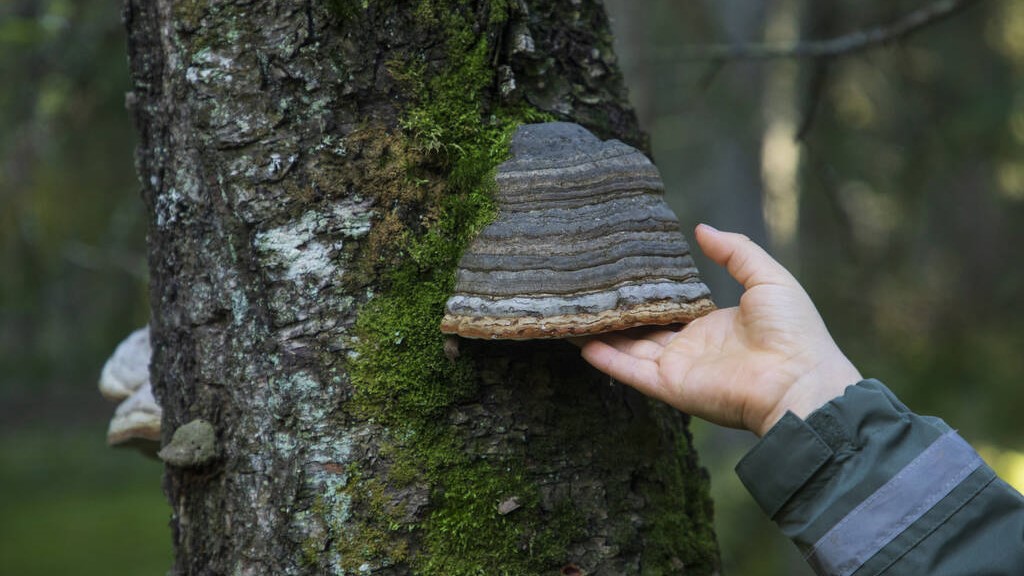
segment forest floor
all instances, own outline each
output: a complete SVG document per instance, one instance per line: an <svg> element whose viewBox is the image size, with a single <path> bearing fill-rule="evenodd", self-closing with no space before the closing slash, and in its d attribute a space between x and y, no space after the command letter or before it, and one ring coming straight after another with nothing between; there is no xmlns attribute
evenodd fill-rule
<svg viewBox="0 0 1024 576"><path fill-rule="evenodd" d="M109 449L105 444L103 428L58 429L38 427L4 432L0 439L0 573L27 576L63 574L121 576L165 573L171 564L171 544L168 526L170 510L161 491L162 464L133 451Z"/></svg>

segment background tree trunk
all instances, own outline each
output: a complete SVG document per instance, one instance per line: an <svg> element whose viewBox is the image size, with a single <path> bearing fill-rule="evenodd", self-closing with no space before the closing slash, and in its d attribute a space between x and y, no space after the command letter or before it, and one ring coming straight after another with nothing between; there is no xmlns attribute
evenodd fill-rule
<svg viewBox="0 0 1024 576"><path fill-rule="evenodd" d="M487 173L500 158L503 139L516 122L554 118L578 121L600 135L646 146L624 94L601 2L424 0L402 4L380 0L272 1L127 0L126 13L134 88L129 98L141 134L137 163L149 216L154 389L164 408L164 444L181 425L202 418L215 429L214 459L166 468L165 490L173 508L174 574L546 574L629 574L713 574L719 565L705 477L691 448L684 417L602 377L582 363L575 349L564 343L464 343L458 359L447 359L436 327L458 249L486 216Z"/></svg>

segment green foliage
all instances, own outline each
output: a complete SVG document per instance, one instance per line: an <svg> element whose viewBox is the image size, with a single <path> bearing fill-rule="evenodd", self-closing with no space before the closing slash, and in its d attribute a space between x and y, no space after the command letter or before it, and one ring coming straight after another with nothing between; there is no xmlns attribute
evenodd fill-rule
<svg viewBox="0 0 1024 576"><path fill-rule="evenodd" d="M419 146L428 151L438 153L447 171L448 182L454 191L463 192L478 185L504 156L511 129L523 121L534 121L542 116L529 107L516 110L499 110L488 119L483 95L495 84L495 72L490 58L493 47L488 35L475 33L472 25L466 18L467 2L460 0L447 7L442 3L426 0L420 3L417 13L428 26L438 26L447 31L447 46L450 68L425 80L426 62L408 62L402 75L410 85L411 92L426 96L407 112L401 124ZM503 1L493 1L490 7L489 26L499 27L504 23L507 9Z"/></svg>
<svg viewBox="0 0 1024 576"><path fill-rule="evenodd" d="M486 57L489 52L486 37L471 43L472 25L464 14L437 9L430 1L423 1L418 8L427 23L443 23L449 43L450 69L425 80L423 65L408 65L404 77L407 88L418 100L401 123L416 147L435 155L444 170L447 191L441 200L440 217L418 237L399 236L392 239L393 250L410 256L385 279L385 292L376 295L361 312L355 329L359 339L356 358L350 365L350 374L357 393L357 405L390 415L394 421L418 414L428 418L467 392L469 376L465 362L454 364L444 356L444 338L438 328L445 300L453 288L456 262L471 238L496 215L491 197L494 167L506 156L510 135L527 114L513 110L500 110L488 121L481 117L490 72Z"/></svg>
<svg viewBox="0 0 1024 576"><path fill-rule="evenodd" d="M118 12L103 0L66 1L13 0L0 3L0 77L5 78L0 93L0 262L0 385L0 406L19 414L37 410L32 404L36 396L77 410L95 396L94 383L103 361L120 339L146 321L145 268L145 225L132 158L135 136L129 114L124 110L125 92L129 87L123 29ZM18 419L0 414L0 427Z"/></svg>

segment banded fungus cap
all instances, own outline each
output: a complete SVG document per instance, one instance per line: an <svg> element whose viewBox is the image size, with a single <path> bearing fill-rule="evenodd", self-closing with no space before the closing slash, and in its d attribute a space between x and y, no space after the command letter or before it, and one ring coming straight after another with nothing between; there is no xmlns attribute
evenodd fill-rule
<svg viewBox="0 0 1024 576"><path fill-rule="evenodd" d="M641 152L617 140L602 141L580 125L556 122L521 126L512 137L511 158L499 166L496 173L498 217L471 242L459 263L454 294L447 300L441 331L469 338L524 340L589 335L641 326L686 323L715 309L707 288L701 281L676 217L663 198L664 187L656 167Z"/></svg>

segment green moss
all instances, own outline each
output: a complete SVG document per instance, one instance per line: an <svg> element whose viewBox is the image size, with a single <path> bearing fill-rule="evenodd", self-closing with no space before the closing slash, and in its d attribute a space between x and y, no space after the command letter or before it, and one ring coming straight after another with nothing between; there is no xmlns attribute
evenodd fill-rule
<svg viewBox="0 0 1024 576"><path fill-rule="evenodd" d="M588 509L591 503L578 501L577 505L583 515L605 514L620 521L611 523L608 544L619 548L626 555L637 553L641 556L642 575L647 576L673 575L682 573L691 574L715 574L718 567L718 548L713 529L713 509L708 490L706 473L701 470L682 421L674 409L649 399L644 400L648 409L634 411L629 419L610 418L595 428L591 415L601 413L605 400L598 394L584 395L577 388L557 387L550 401L556 405L573 405L576 410L562 414L559 420L559 436L547 439L538 437L531 448L539 453L558 453L559 448L545 446L545 442L552 441L571 446L593 446L594 465L602 469L604 478L615 478L618 472L629 471L630 482L610 482L604 485L607 493L601 510ZM641 518L628 519L636 513L631 504L639 494L646 501Z"/></svg>
<svg viewBox="0 0 1024 576"><path fill-rule="evenodd" d="M175 21L180 23L188 29L193 29L198 28L203 17L209 9L209 5L205 2L197 0L182 0L171 5Z"/></svg>
<svg viewBox="0 0 1024 576"><path fill-rule="evenodd" d="M520 456L490 456L485 460L467 452L461 432L448 422L453 405L473 400L478 391L472 358L448 359L439 326L444 305L454 286L456 264L469 240L497 214L491 197L494 168L507 156L510 136L519 124L552 119L530 107L498 105L495 52L509 10L504 0L482 3L463 0L419 0L400 9L414 11L418 29L405 32L416 38L444 38L442 46L424 53L394 52L387 66L407 107L400 115L399 130L367 124L344 138L351 160L317 190L347 190L333 182L357 181L359 194L374 198L377 215L367 239L351 256L359 262L345 277L351 288L373 285L376 292L357 317L353 355L347 367L354 394L346 409L356 416L385 426L371 472L351 468L346 484L327 490L310 512L323 520L326 531L302 545L306 564L334 565L345 575L370 567L405 565L417 576L527 575L555 573L567 558L570 543L583 536L586 520L599 512L565 502L552 511L540 507L540 488L528 479ZM711 528L693 523L710 512L706 491L687 471L691 468L664 458L664 444L652 445L658 423L652 420L643 426L624 425L598 433L609 437L601 446L622 446L621 455L611 450L605 463L609 470L637 470L635 490L652 498L642 524L624 514L609 543L642 554L646 574L677 574L679 562L697 574L714 545L701 539ZM379 18L382 23L395 4L378 0L328 0L339 20ZM582 408L580 422L560 422L559 442L578 434L582 440L596 433ZM543 447L543 439L532 442L531 453L557 453L561 446ZM406 508L425 493L430 496L427 511ZM514 499L520 507L501 515L499 505ZM637 435L633 442L621 441L628 433ZM628 501L611 494L607 502Z"/></svg>
<svg viewBox="0 0 1024 576"><path fill-rule="evenodd" d="M414 565L418 574L503 575L520 576L548 571L565 557L566 546L582 531L577 517L568 506L548 516L540 512L537 487L515 473L497 474L492 466L479 462L454 468L446 475L444 487L436 495L437 508L424 524L424 550ZM499 504L514 501L520 506L505 515L498 513Z"/></svg>
<svg viewBox="0 0 1024 576"><path fill-rule="evenodd" d="M340 558L340 564L345 573L356 573L364 563L391 564L405 562L409 555L408 539L406 534L411 527L401 521L405 511L402 504L394 502L387 497L384 484L377 478L362 478L358 470L351 470L353 481L343 489L347 494L365 508L358 517L359 519L340 528L337 537L336 550Z"/></svg>
<svg viewBox="0 0 1024 576"><path fill-rule="evenodd" d="M303 567L314 567L318 565L321 552L320 542L314 537L309 537L301 543L301 548L302 556L299 564Z"/></svg>
<svg viewBox="0 0 1024 576"><path fill-rule="evenodd" d="M687 440L680 440L677 445L677 458L658 458L655 466L654 481L661 484L660 489L651 490L647 537L643 560L644 569L643 576L659 576L679 573L683 565L689 573L706 574L714 573L718 565L717 554L717 542L713 531L712 504L709 494L707 475L697 468L696 457L692 452ZM685 469L681 463L690 463L689 469Z"/></svg>
<svg viewBox="0 0 1024 576"><path fill-rule="evenodd" d="M350 22L369 8L370 0L327 0L326 5L331 11L342 23L346 23Z"/></svg>
<svg viewBox="0 0 1024 576"><path fill-rule="evenodd" d="M410 144L400 148L417 152L404 157L423 165L418 172L409 161L405 169L407 187L431 189L433 176L443 179L443 193L435 198L426 193L416 200L437 205L421 207L429 220L421 231L410 227L394 230L387 242L391 252L406 256L398 267L386 275L383 289L361 312L355 329L359 339L350 373L357 393L356 404L364 413L373 412L394 424L410 418L431 418L458 399L472 392L469 368L465 361L454 364L444 356L444 337L437 331L443 306L454 285L454 268L468 241L496 215L491 198L494 168L506 157L510 136L518 124L543 118L530 108L498 108L487 114L486 97L493 82L488 35L477 35L467 2L421 0L416 9L423 26L444 33L447 40L448 68L428 73L424 62L392 63L397 75L416 101L400 123ZM490 22L499 25L505 10L503 1L493 1Z"/></svg>
<svg viewBox="0 0 1024 576"><path fill-rule="evenodd" d="M384 176L372 188L380 205L402 207L380 217L364 257L373 271L388 265L377 293L361 310L355 328L355 353L348 369L355 395L348 408L356 415L386 425L391 438L381 447L381 458L390 464L388 477L360 480L355 472L345 489L359 520L332 527L342 568L348 573L363 565L409 564L418 575L537 574L549 571L564 554L569 540L579 532L570 509L545 514L539 507L539 489L523 478L515 458L480 460L466 453L460 436L445 420L452 406L477 392L471 359L448 360L439 326L445 301L453 289L455 266L469 240L497 213L491 198L494 168L507 156L509 139L518 124L548 119L530 108L490 106L494 83L492 39L497 38L507 9L503 1L492 1L485 31L477 32L477 17L468 2L422 0L417 6L417 19L429 34L444 34L448 63L441 69L417 58L388 65L413 102L401 118L402 135L372 136L383 147L373 151ZM421 522L407 521L405 511L392 506L395 494L414 486L430 487L430 511ZM521 506L502 516L498 504L514 498ZM411 221L402 217L403 212L424 216Z"/></svg>

